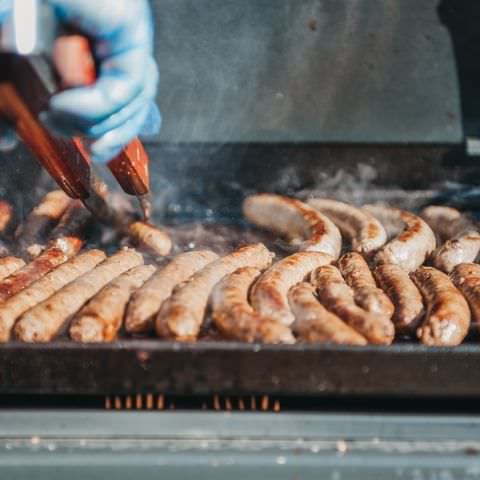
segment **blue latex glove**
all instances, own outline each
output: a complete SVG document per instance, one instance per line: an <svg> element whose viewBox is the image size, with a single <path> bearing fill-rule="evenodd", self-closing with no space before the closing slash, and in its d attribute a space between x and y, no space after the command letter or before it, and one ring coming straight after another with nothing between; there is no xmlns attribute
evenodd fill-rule
<svg viewBox="0 0 480 480"><path fill-rule="evenodd" d="M51 98L48 111L41 114L42 121L55 133L68 137L81 136L94 161L105 162L112 158L137 135L153 135L159 131L161 124L161 116L154 102L158 81L158 69L152 54L153 46L153 33L152 18L148 0L47 0L53 7L60 21L73 25L88 35L93 41L94 54L99 63L98 79L94 85L86 87L70 89L57 94Z"/></svg>

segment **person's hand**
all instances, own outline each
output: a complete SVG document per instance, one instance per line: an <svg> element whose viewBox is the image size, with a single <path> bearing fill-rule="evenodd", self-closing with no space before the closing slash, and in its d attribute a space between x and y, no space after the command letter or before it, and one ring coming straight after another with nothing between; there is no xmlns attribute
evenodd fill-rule
<svg viewBox="0 0 480 480"><path fill-rule="evenodd" d="M84 143L94 162L105 162L112 158L137 135L153 135L159 131L161 123L161 116L154 102L158 81L158 70L153 55L153 28L150 8L147 0L47 0L53 7L60 21L78 28L92 39L94 56L99 63L98 78L93 86L69 89L55 95L51 98L48 110L41 115L42 121L55 133L66 137L78 136L84 139ZM6 0L0 0L0 5Z"/></svg>

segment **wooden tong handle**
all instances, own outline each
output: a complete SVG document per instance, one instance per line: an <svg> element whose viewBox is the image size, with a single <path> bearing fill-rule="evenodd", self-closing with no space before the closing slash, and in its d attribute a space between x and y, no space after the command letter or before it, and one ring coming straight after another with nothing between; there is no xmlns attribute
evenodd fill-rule
<svg viewBox="0 0 480 480"><path fill-rule="evenodd" d="M96 76L95 64L92 55L88 39L80 35L65 35L57 39L53 53L55 66L65 88L82 86L94 83ZM147 153L139 139L135 138L121 153L107 164L110 170L126 193L132 195L141 196L149 193L149 161ZM80 139L73 140L82 155L89 158Z"/></svg>

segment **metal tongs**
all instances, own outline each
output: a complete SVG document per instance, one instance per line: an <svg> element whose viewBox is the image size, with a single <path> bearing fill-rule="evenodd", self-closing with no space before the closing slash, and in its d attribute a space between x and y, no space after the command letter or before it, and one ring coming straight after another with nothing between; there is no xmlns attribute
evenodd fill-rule
<svg viewBox="0 0 480 480"><path fill-rule="evenodd" d="M19 136L57 183L70 197L81 200L94 216L104 223L118 227L124 225L125 219L106 201L107 185L92 165L80 138L66 140L52 136L39 121L38 116L48 105L49 98L61 88L89 85L96 79L95 63L92 56L88 39L78 34L58 35L58 27L53 10L41 0L14 0L12 13L4 24L0 26L0 115L5 116L15 129ZM116 157L108 162L107 166L126 194L137 196L145 220L150 216L148 156L140 140L136 138Z"/></svg>

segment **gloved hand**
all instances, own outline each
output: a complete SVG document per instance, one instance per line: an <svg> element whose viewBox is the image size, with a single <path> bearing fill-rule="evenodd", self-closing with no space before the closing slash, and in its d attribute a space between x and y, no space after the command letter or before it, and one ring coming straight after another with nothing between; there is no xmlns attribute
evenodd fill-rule
<svg viewBox="0 0 480 480"><path fill-rule="evenodd" d="M53 7L60 21L73 25L93 39L94 54L99 63L98 79L94 85L86 87L69 89L53 96L50 101L49 110L41 115L42 121L55 133L68 137L81 136L94 162L105 162L112 158L137 135L153 135L159 131L161 123L161 116L154 102L158 81L158 70L153 55L153 30L151 13L148 0L47 0Z"/></svg>

